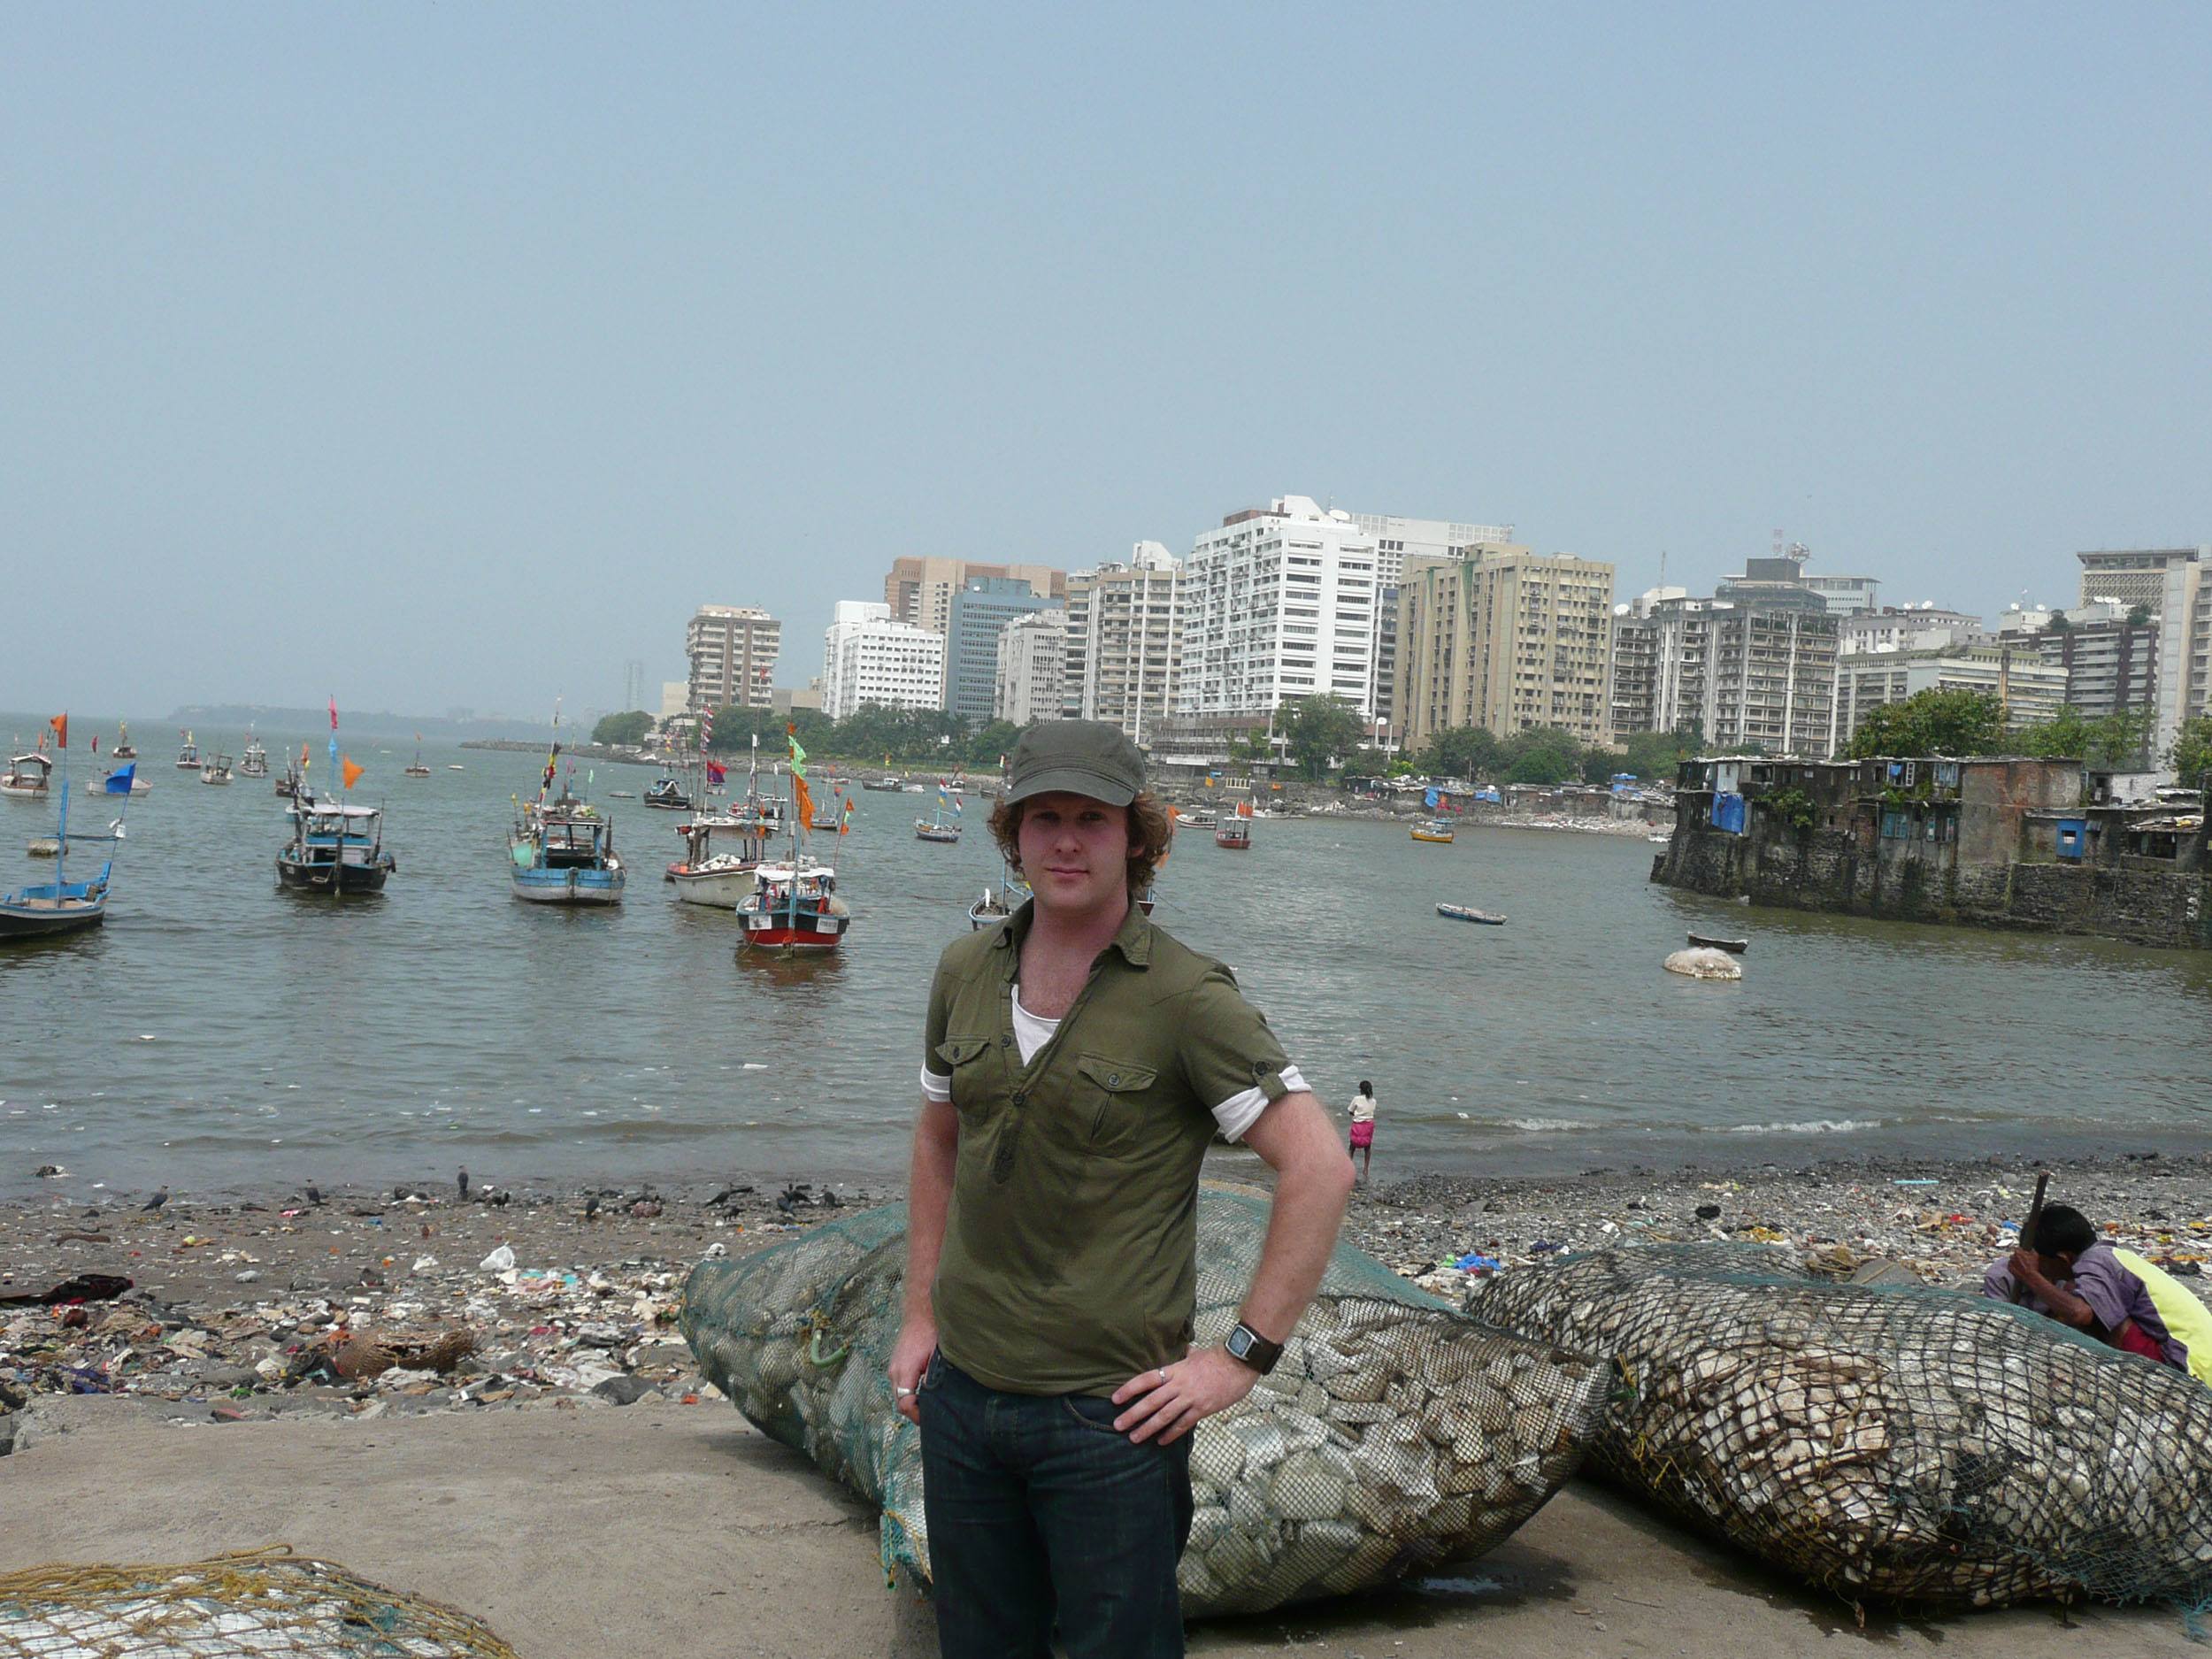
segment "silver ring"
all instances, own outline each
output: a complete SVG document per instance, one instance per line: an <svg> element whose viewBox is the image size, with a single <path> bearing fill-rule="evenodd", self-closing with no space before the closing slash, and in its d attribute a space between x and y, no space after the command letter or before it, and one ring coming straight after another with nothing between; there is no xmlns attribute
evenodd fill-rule
<svg viewBox="0 0 2212 1659"><path fill-rule="evenodd" d="M895 1396L902 1397L913 1395L917 1391L910 1387L895 1386Z"/></svg>
<svg viewBox="0 0 2212 1659"><path fill-rule="evenodd" d="M1164 1367L1155 1371L1161 1383L1165 1384L1169 1379L1168 1373Z"/></svg>

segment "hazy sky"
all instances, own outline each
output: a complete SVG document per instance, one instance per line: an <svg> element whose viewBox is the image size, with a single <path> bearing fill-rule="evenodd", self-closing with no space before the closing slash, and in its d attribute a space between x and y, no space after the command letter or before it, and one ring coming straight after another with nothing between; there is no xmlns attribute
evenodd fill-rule
<svg viewBox="0 0 2212 1659"><path fill-rule="evenodd" d="M1356 510L1515 523L1524 541L1616 562L1622 596L1668 576L1702 588L1786 531L1825 569L1879 574L1887 596L1981 609L2074 595L2078 548L2212 541L2210 12L2202 7L1802 6L1732 7L436 6L15 6L0 34L0 588L9 603L0 706L158 712L186 700L535 712L618 701L626 658L679 678L683 622L696 602L764 604L786 622L785 684L815 673L833 601L874 596L898 553L1092 564L1152 537L1179 551L1225 512L1292 490Z"/></svg>

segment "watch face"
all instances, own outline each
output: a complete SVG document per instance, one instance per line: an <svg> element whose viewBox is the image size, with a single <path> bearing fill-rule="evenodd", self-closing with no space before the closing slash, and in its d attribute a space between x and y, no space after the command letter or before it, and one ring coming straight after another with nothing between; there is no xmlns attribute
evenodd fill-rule
<svg viewBox="0 0 2212 1659"><path fill-rule="evenodd" d="M1233 1357L1242 1360L1248 1356L1254 1334L1245 1327L1239 1325L1232 1331L1225 1345L1227 1352Z"/></svg>

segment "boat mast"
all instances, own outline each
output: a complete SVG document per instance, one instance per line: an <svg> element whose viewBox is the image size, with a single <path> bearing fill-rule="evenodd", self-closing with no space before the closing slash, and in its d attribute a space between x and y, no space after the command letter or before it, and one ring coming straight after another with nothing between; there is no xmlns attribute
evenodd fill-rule
<svg viewBox="0 0 2212 1659"><path fill-rule="evenodd" d="M66 887L65 863L68 835L66 826L68 797L68 777L66 766L66 714L65 710L58 733L61 764L61 802L58 818L56 876L56 900L58 908L65 897Z"/></svg>

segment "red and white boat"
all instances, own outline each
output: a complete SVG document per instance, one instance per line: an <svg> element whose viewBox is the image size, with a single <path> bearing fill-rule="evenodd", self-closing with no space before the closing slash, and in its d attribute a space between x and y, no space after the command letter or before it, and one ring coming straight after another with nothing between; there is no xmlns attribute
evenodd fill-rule
<svg viewBox="0 0 2212 1659"><path fill-rule="evenodd" d="M1216 845L1227 849L1240 850L1249 849L1251 843L1252 807L1248 802L1238 803L1235 814L1223 818L1215 830Z"/></svg>
<svg viewBox="0 0 2212 1659"><path fill-rule="evenodd" d="M754 872L755 890L736 906L744 949L787 954L831 951L839 948L851 918L849 910L835 893L836 877L830 866L810 864L762 864Z"/></svg>

